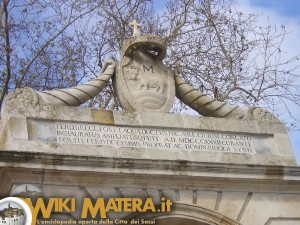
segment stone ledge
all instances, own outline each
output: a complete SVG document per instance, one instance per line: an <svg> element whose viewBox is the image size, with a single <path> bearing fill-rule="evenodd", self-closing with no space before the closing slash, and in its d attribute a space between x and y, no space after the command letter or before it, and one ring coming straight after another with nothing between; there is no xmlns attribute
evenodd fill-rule
<svg viewBox="0 0 300 225"><path fill-rule="evenodd" d="M119 170L123 173L134 173L157 174L161 174L160 170L164 174L174 175L205 176L207 175L215 177L250 178L270 180L296 180L300 181L300 167L272 166L233 164L221 163L199 162L193 162L181 160L163 160L141 159L112 158L74 156L58 154L49 154L22 152L0 152L0 165L7 167L42 168L61 166L66 170L79 170L75 167L86 168L82 171L100 171L104 168L108 168L113 172L118 172L115 170Z"/></svg>
<svg viewBox="0 0 300 225"><path fill-rule="evenodd" d="M0 196L6 195L5 190L10 189L12 186L6 187L8 183L39 183L42 185L93 186L117 187L136 188L140 187L158 189L171 189L169 188L184 190L235 191L243 191L261 193L300 193L300 168L296 167L264 166L253 166L203 163L173 162L146 160L133 160L93 158L87 158L39 154L17 153L4 156L1 152L0 175Z"/></svg>

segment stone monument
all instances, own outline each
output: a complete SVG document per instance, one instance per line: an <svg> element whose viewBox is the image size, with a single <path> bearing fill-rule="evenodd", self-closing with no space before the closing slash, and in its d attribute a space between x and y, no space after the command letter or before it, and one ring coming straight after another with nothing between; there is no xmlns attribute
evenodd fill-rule
<svg viewBox="0 0 300 225"><path fill-rule="evenodd" d="M141 35L138 29L140 25L133 20L133 36L123 43L120 54L120 61L107 60L99 76L95 79L79 86L51 91L36 92L29 88L17 89L7 95L1 112L0 143L0 197L10 196L18 186L27 184L37 186L45 197L74 197L79 202L86 198L151 198L157 204L167 198L172 200L173 204L171 212L149 213L110 213L109 218L116 224L121 224L117 219L140 221L147 218L149 223L164 224L210 225L214 224L235 225L239 224L248 225L300 225L300 169L296 165L286 128L276 117L269 112L260 108L242 108L217 101L195 89L181 77L180 72L167 67L162 63L167 51L164 42L160 37L149 35ZM100 93L112 78L116 95L124 111L111 111L76 107ZM168 113L173 103L175 96L203 116L176 115ZM62 218L80 219L80 215L77 211L63 214Z"/></svg>

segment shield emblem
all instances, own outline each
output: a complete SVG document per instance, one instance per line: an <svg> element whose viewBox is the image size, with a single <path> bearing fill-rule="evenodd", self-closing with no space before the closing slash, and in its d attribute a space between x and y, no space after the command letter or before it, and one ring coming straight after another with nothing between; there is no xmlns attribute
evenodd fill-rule
<svg viewBox="0 0 300 225"><path fill-rule="evenodd" d="M162 61L165 55L165 48L162 41L158 37L152 36L139 36L137 37L132 37L123 45L121 53L121 60L114 81L114 87L119 101L121 105L125 110L134 111L149 111L168 112L172 106L175 96L174 72L163 64Z"/></svg>

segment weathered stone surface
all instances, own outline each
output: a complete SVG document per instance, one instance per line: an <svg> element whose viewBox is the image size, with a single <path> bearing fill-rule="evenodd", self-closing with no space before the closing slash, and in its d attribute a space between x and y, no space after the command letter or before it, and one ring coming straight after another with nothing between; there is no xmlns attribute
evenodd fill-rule
<svg viewBox="0 0 300 225"><path fill-rule="evenodd" d="M247 200L249 193L243 192L222 192L220 198L219 202L218 211L222 214L226 215L231 218L236 219L238 218L242 208Z"/></svg>
<svg viewBox="0 0 300 225"><path fill-rule="evenodd" d="M121 58L114 82L114 87L120 103L125 110L134 111L149 111L168 112L172 106L175 96L174 74L172 70L164 65L162 62L164 55L165 49L163 41L158 37L148 35L150 36L137 36L131 37L123 44L121 52ZM154 51L159 53L157 55L152 53Z"/></svg>
<svg viewBox="0 0 300 225"><path fill-rule="evenodd" d="M195 116L187 116L162 113L144 112L112 111L68 107L64 106L51 106L43 107L43 105L27 107L27 111L15 111L10 107L15 107L15 104L5 106L6 111L1 125L2 137L1 146L6 151L17 151L44 152L76 155L99 156L103 157L114 156L124 158L136 158L195 161L200 162L207 162L238 163L268 165L295 165L295 162L288 136L281 123L264 123L265 127L270 126L268 130L260 128L258 129L260 122L253 120L242 120L239 124L237 120L217 118L207 118ZM89 130L93 128L98 130Z"/></svg>
<svg viewBox="0 0 300 225"><path fill-rule="evenodd" d="M299 207L298 203L300 200L300 195L290 194L264 193L254 193L252 198L248 205L244 215L241 220L242 224L248 224L250 220L254 224L278 224L278 222L287 222L285 224L291 224L296 225L300 223L299 214ZM288 214L290 216L284 216Z"/></svg>
<svg viewBox="0 0 300 225"><path fill-rule="evenodd" d="M6 191L2 187L5 185L4 180L11 182L12 180L18 184L26 180L27 185L31 183L39 186L45 196L77 197L79 204L81 199L88 197L98 198L127 197L133 196L143 198L150 197L155 201L159 203L162 196L172 199L174 207L171 213L166 215L170 220L174 219L175 215L180 215L186 218L195 218L196 215L203 219L208 212L212 220L217 219L218 214L233 221L237 224L250 225L255 224L259 225L270 224L286 224L297 225L299 221L298 212L300 204L299 193L299 175L300 173L299 168L289 168L290 178L279 177L275 178L271 173L265 173L263 177L259 175L262 170L266 171L274 167L249 167L247 173L245 173L243 166L237 166L235 172L229 169L228 165L221 165L220 170L209 173L203 173L195 176L185 177L179 175L167 176L160 174L156 174L149 170L147 174L142 175L138 170L129 172L128 175L111 172L98 173L92 170L93 168L81 167L77 164L76 168L72 167L67 163L68 170L62 170L58 167L54 170L45 168L33 169L30 164L23 164L21 168L19 167L7 169L1 177L0 188L0 196ZM291 186L292 179L298 188L292 193L288 193L279 186L286 185ZM124 216L131 216L126 213L110 213L108 218L121 218ZM72 213L73 218L80 218L80 214ZM14 188L19 185L15 185L8 190L13 193ZM186 210L182 210L177 207L186 207ZM195 209L200 210L194 214L193 213ZM141 217L147 218L147 213ZM221 172L225 176L219 176ZM202 211L207 210L206 214ZM28 174L31 169L32 173ZM26 178L23 174L27 174Z"/></svg>
<svg viewBox="0 0 300 225"><path fill-rule="evenodd" d="M109 124L114 124L114 119L113 112L111 111L102 110L98 110L92 109L92 115L93 121L94 123Z"/></svg>

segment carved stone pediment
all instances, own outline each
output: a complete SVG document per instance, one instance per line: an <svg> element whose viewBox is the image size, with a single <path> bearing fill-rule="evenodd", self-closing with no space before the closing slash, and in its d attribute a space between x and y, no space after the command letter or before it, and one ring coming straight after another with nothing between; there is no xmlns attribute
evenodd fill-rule
<svg viewBox="0 0 300 225"><path fill-rule="evenodd" d="M171 108L173 104L175 96L181 101L196 111L203 116L212 117L241 119L248 120L255 120L275 122L280 121L273 114L259 107L245 108L225 103L212 98L198 90L193 88L191 84L182 79L178 71L174 71L170 68L164 65L162 61L166 54L166 48L164 42L161 37L150 35L141 35L138 29L140 26L135 20L131 24L134 29L133 36L124 41L120 53L120 62L117 63L112 60L108 60L103 67L101 75L87 83L74 87L49 91L44 91L35 93L27 88L20 90L16 90L11 94L6 97L6 105L10 105L10 101L15 101L14 97L23 105L28 103L43 104L77 106L85 102L99 94L106 86L109 81L112 77L116 96L124 110L131 111L145 111L168 112ZM33 100L28 99L28 94L34 96Z"/></svg>

